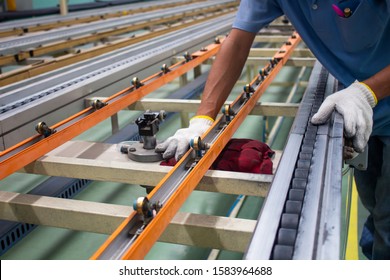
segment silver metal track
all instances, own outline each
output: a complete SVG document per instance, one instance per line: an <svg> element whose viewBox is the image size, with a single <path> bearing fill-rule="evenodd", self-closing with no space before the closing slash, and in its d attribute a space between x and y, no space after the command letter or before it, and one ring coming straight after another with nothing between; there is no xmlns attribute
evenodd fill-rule
<svg viewBox="0 0 390 280"><path fill-rule="evenodd" d="M230 2L233 0L215 0L213 1L208 1L182 6L144 13L126 16L118 18L106 19L102 21L93 22L86 24L77 25L65 28L61 28L47 31L43 33L34 34L30 34L20 37L8 38L0 39L0 55L16 54L20 51L25 51L29 49L57 41L66 40L88 34L94 34L104 31L131 25L136 23L149 21L160 18L168 17L174 15L205 8Z"/></svg>
<svg viewBox="0 0 390 280"><path fill-rule="evenodd" d="M311 117L319 108L324 98L335 91L337 84L336 80L317 62L311 76L310 81L291 131L268 195L259 216L255 231L244 259L338 259L340 250L341 191L343 135L343 119L338 113L334 113L330 121L321 126L315 126L310 123Z"/></svg>
<svg viewBox="0 0 390 280"><path fill-rule="evenodd" d="M168 59L176 54L184 53L186 51L196 50L203 46L208 44L217 36L229 32L233 19L233 15L226 15L197 25L156 38L145 43L135 45L114 53L91 60L87 63L82 63L79 68L77 64L66 68L67 72L61 72L54 76L24 86L9 92L0 95L0 129L3 140L0 146L1 150L21 141L33 134L34 123L44 116L49 126L54 122L58 122L70 115L84 109L84 98L94 95L106 96L130 86L130 80L136 73L142 81L142 75L148 73L150 66L160 63L169 63Z"/></svg>
<svg viewBox="0 0 390 280"><path fill-rule="evenodd" d="M23 29L27 29L32 26L37 26L41 25L54 24L58 22L65 21L76 20L81 18L85 18L93 16L103 16L109 13L112 14L118 12L130 10L137 10L137 9L150 7L151 5L155 6L164 5L172 3L184 3L188 1L182 0L159 0L157 1L151 1L128 4L105 7L105 8L92 9L83 11L72 12L66 15L59 15L41 16L33 18L25 19L21 19L10 21L4 22L0 24L0 32L19 28Z"/></svg>

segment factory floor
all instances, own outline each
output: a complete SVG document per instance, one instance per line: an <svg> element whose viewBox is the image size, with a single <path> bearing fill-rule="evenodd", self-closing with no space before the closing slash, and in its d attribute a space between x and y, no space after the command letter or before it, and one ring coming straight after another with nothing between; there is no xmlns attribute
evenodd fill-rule
<svg viewBox="0 0 390 280"><path fill-rule="evenodd" d="M37 260L84 260L90 257L108 237L107 235L87 232L81 232L44 226L39 226L3 255L0 259L5 260L16 260L20 259ZM138 185L134 185L96 181L92 183L75 197L73 199L131 206L135 198L146 195L145 188ZM221 216L227 216L237 196L211 192L194 191L182 207L180 211ZM181 260L208 259L211 249L157 242L145 258L155 260L162 259ZM45 176L21 174L16 173L1 181L0 182L0 191L6 191L26 193L45 180ZM249 138L262 140L264 132L264 118L257 116L249 116L233 137L238 138ZM350 229L349 236L344 225L343 228L343 239L355 240L348 249L347 258L364 259L359 251L357 242L366 213L360 205L354 214L357 219L354 234ZM238 214L239 218L256 220L264 199L256 197L246 197L243 205ZM82 134L76 139L87 141L101 141L109 136L111 130L110 121L106 120L97 126ZM283 102L286 97L286 88L281 86L270 86L260 101L269 102ZM293 119L285 118L277 137L271 147L275 150L283 150ZM176 131L180 126L180 116L176 116L170 120L158 134L158 139L165 139ZM298 73L297 68L285 67L275 81L296 81ZM178 88L178 83L174 83L154 92L152 97L163 98ZM220 251L216 259L242 259L243 253ZM135 114L127 111L118 113L121 127L133 120ZM241 91L241 87L236 87L229 99L233 99L237 93ZM302 87L293 102L298 102L304 91ZM347 180L345 178L344 183L344 189L347 189ZM270 118L269 123L271 128L274 118ZM305 73L304 79L308 79L309 73Z"/></svg>

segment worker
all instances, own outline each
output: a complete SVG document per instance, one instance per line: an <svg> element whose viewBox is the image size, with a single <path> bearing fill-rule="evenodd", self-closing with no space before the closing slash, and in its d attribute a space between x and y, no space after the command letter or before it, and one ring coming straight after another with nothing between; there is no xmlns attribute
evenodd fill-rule
<svg viewBox="0 0 390 280"><path fill-rule="evenodd" d="M381 1L369 0L347 0L341 1L321 0L284 1L278 0L242 0L231 30L218 53L207 80L201 102L196 114L190 121L189 127L180 129L172 136L156 147L156 152L162 152L165 159L175 156L178 161L188 149L190 139L203 134L211 125L240 75L255 37L258 31L282 15L286 16L319 61L332 75L344 85L343 89L327 97L311 120L313 124L321 124L327 121L333 111L337 111L344 117L344 133L347 138L351 138L354 150L360 153L368 146L368 167L366 171L356 170L355 176L359 195L369 214L360 243L363 253L370 259L390 259L390 77L390 0Z"/></svg>

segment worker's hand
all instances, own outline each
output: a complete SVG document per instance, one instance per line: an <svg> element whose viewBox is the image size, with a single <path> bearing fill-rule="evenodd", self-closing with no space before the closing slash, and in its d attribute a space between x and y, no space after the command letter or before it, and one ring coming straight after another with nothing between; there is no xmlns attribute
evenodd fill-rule
<svg viewBox="0 0 390 280"><path fill-rule="evenodd" d="M323 124L329 119L334 109L342 115L344 120L344 132L346 137L352 139L352 145L356 152L363 152L365 146L372 131L373 121L373 112L372 108L376 105L377 101L375 94L366 84L356 81L348 87L327 97L322 104L316 114L312 117L311 122L314 124Z"/></svg>
<svg viewBox="0 0 390 280"><path fill-rule="evenodd" d="M190 140L194 138L202 135L213 123L213 119L207 116L194 116L190 121L189 127L177 130L175 134L162 143L157 145L155 149L156 152L163 153L163 158L166 159L172 158L174 156L177 161L186 153L189 148L189 144Z"/></svg>

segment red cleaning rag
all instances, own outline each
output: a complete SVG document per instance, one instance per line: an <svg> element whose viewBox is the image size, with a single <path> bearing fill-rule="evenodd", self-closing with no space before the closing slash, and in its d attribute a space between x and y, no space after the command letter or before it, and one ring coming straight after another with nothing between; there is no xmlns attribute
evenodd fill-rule
<svg viewBox="0 0 390 280"><path fill-rule="evenodd" d="M275 153L274 151L270 149L268 145L257 140L247 139L230 139L230 140L212 165L210 169L219 170L250 173L265 174L272 174L272 170L273 166L272 159ZM166 161L162 161L159 165L173 166L177 163L174 158Z"/></svg>

